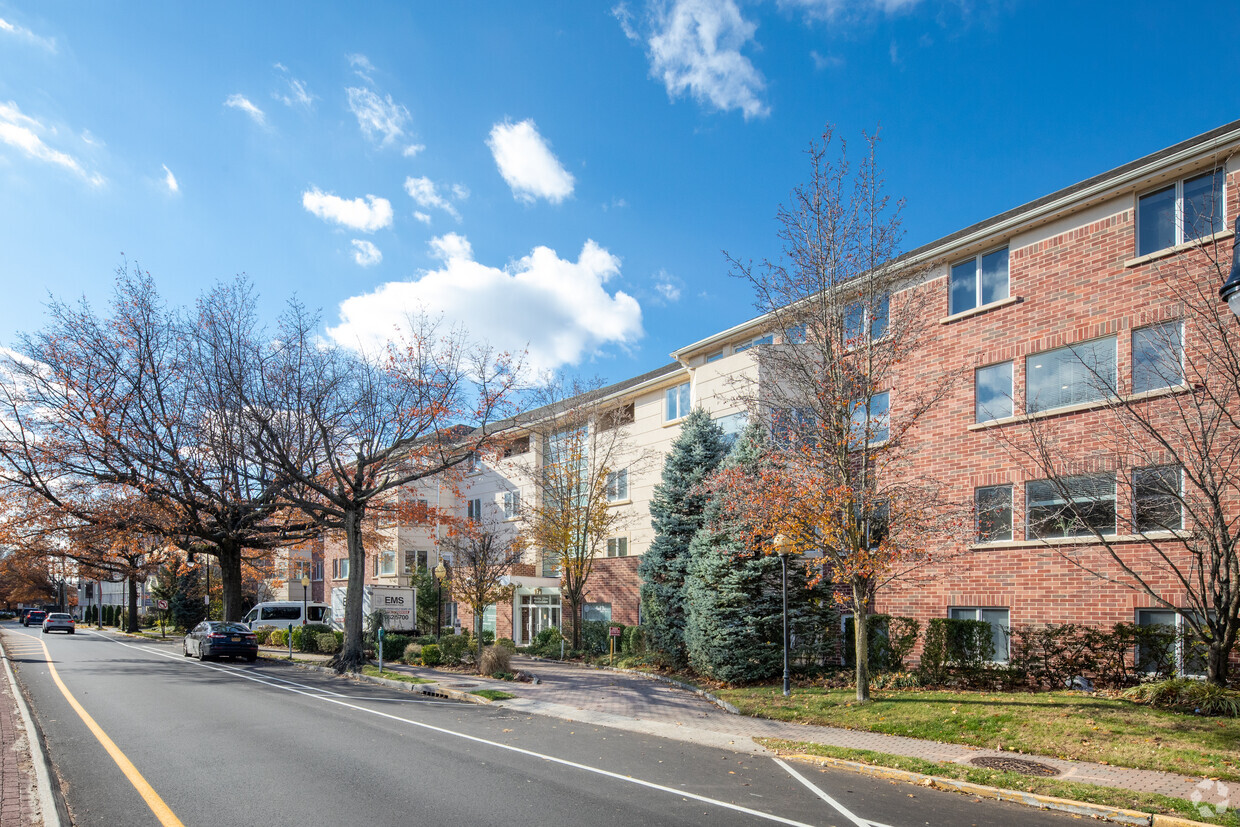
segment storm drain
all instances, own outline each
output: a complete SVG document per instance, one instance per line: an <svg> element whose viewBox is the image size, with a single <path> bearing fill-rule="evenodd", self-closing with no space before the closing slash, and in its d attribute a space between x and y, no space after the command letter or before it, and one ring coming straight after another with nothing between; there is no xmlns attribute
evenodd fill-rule
<svg viewBox="0 0 1240 827"><path fill-rule="evenodd" d="M478 683L455 683L448 685L452 688L473 688L478 686Z"/></svg>
<svg viewBox="0 0 1240 827"><path fill-rule="evenodd" d="M970 760L970 764L1001 771L1008 771L1033 776L1058 776L1060 771L1054 767L1034 761L1009 757L978 757Z"/></svg>

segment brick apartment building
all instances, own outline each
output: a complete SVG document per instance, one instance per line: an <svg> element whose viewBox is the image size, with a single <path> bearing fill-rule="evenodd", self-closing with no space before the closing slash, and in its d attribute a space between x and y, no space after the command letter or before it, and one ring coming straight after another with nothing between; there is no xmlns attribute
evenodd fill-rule
<svg viewBox="0 0 1240 827"><path fill-rule="evenodd" d="M1074 365L1084 353L1113 374L1115 387L1161 404L1187 391L1182 367L1174 365L1169 381L1150 369L1151 341L1176 341L1183 360L1200 358L1197 332L1183 319L1170 285L1201 283L1217 291L1218 273L1203 265L1200 247L1205 242L1219 257L1231 258L1232 223L1240 210L1239 120L971 226L908 253L903 259L929 273L915 289L934 291L939 336L902 373L908 383L942 365L962 366L967 376L921 425L919 460L961 502L975 502L982 519L973 542L963 542L916 587L896 585L879 593L877 611L928 619L952 616L986 620L997 626L1054 623L1176 622L1175 615L1125 584L1090 575L1061 552L1082 547L1082 537L1058 537L1039 521L1056 498L1044 482L1014 459L1004 443L1032 422L1053 426L1070 462L1093 462L1079 482L1111 503L1105 532L1130 549L1134 560L1152 562L1154 551L1131 527L1136 519L1125 465L1097 464L1113 421ZM743 428L746 414L735 401L736 380L758 381L755 354L774 341L768 320L760 316L671 353L673 363L603 390L606 402L632 408L629 439L634 456L664 456L690 407L703 407L731 434ZM600 551L588 589L587 617L632 624L639 622L637 560L653 539L648 507L663 464L660 460L618 472L609 493L630 522ZM443 485L424 486L412 495L469 517L493 518L517 531L520 502L534 496L520 469L541 457L536 439L508 458L478 463L451 498ZM486 613L485 626L520 643L563 621L558 577L532 554L513 576L513 601ZM407 584L413 567L437 564L436 528L402 526L389 532L391 542L375 554L367 582ZM342 549L326 549L325 587L343 586ZM1168 576L1161 595L1174 606L1184 606L1184 594ZM900 414L900 381L888 395L892 418Z"/></svg>

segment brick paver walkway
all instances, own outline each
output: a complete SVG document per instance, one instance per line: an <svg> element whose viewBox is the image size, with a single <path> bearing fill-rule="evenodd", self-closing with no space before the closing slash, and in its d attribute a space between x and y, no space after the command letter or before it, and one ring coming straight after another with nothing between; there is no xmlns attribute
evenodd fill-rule
<svg viewBox="0 0 1240 827"><path fill-rule="evenodd" d="M29 737L19 710L15 693L19 690L10 682L9 654L6 649L0 669L0 827L39 827L43 825L36 791L37 781L31 755Z"/></svg>

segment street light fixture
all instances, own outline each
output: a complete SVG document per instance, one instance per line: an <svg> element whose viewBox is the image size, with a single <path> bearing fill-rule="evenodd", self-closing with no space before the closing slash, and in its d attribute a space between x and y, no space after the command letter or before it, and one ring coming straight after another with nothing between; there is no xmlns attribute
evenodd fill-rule
<svg viewBox="0 0 1240 827"><path fill-rule="evenodd" d="M437 601L436 624L436 638L438 639L441 635L442 606L441 601L441 587L442 581L447 577L447 571L442 561L440 561L433 571L436 588Z"/></svg>
<svg viewBox="0 0 1240 827"><path fill-rule="evenodd" d="M1220 298L1227 303L1234 314L1240 317L1240 216L1236 221L1233 239L1232 264L1228 278L1220 289Z"/></svg>
<svg viewBox="0 0 1240 827"><path fill-rule="evenodd" d="M787 536L781 533L774 538L773 543L775 550L781 561L782 607L783 633L782 641L783 651L783 697L790 697L789 644L787 591L787 564L788 556L793 550L793 543Z"/></svg>

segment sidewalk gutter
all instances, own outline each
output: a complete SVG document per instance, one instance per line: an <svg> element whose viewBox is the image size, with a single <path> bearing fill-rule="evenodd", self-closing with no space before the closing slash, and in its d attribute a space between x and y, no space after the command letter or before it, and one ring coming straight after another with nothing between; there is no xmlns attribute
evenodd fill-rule
<svg viewBox="0 0 1240 827"><path fill-rule="evenodd" d="M898 769L882 767L841 759L805 754L784 754L783 758L849 771L871 777L911 783L919 786L968 794L983 798L1017 803L1040 809L1051 810L1139 827L1214 827L1204 823L1181 818L1070 800L1044 795L998 788L955 779L940 777Z"/></svg>
<svg viewBox="0 0 1240 827"><path fill-rule="evenodd" d="M7 678L11 685L25 730L36 778L36 794L44 827L61 827L60 810L63 804L51 785L48 759L43 749L43 740L41 732L35 725L23 692L17 680L6 651L0 642L0 659L3 659Z"/></svg>
<svg viewBox="0 0 1240 827"><path fill-rule="evenodd" d="M465 692L435 683L417 684L358 673L339 673L333 668L302 661L291 662L286 659L264 658L270 663L291 665L317 672L344 677L383 686L387 688L482 705L490 705L494 703L491 699Z"/></svg>

